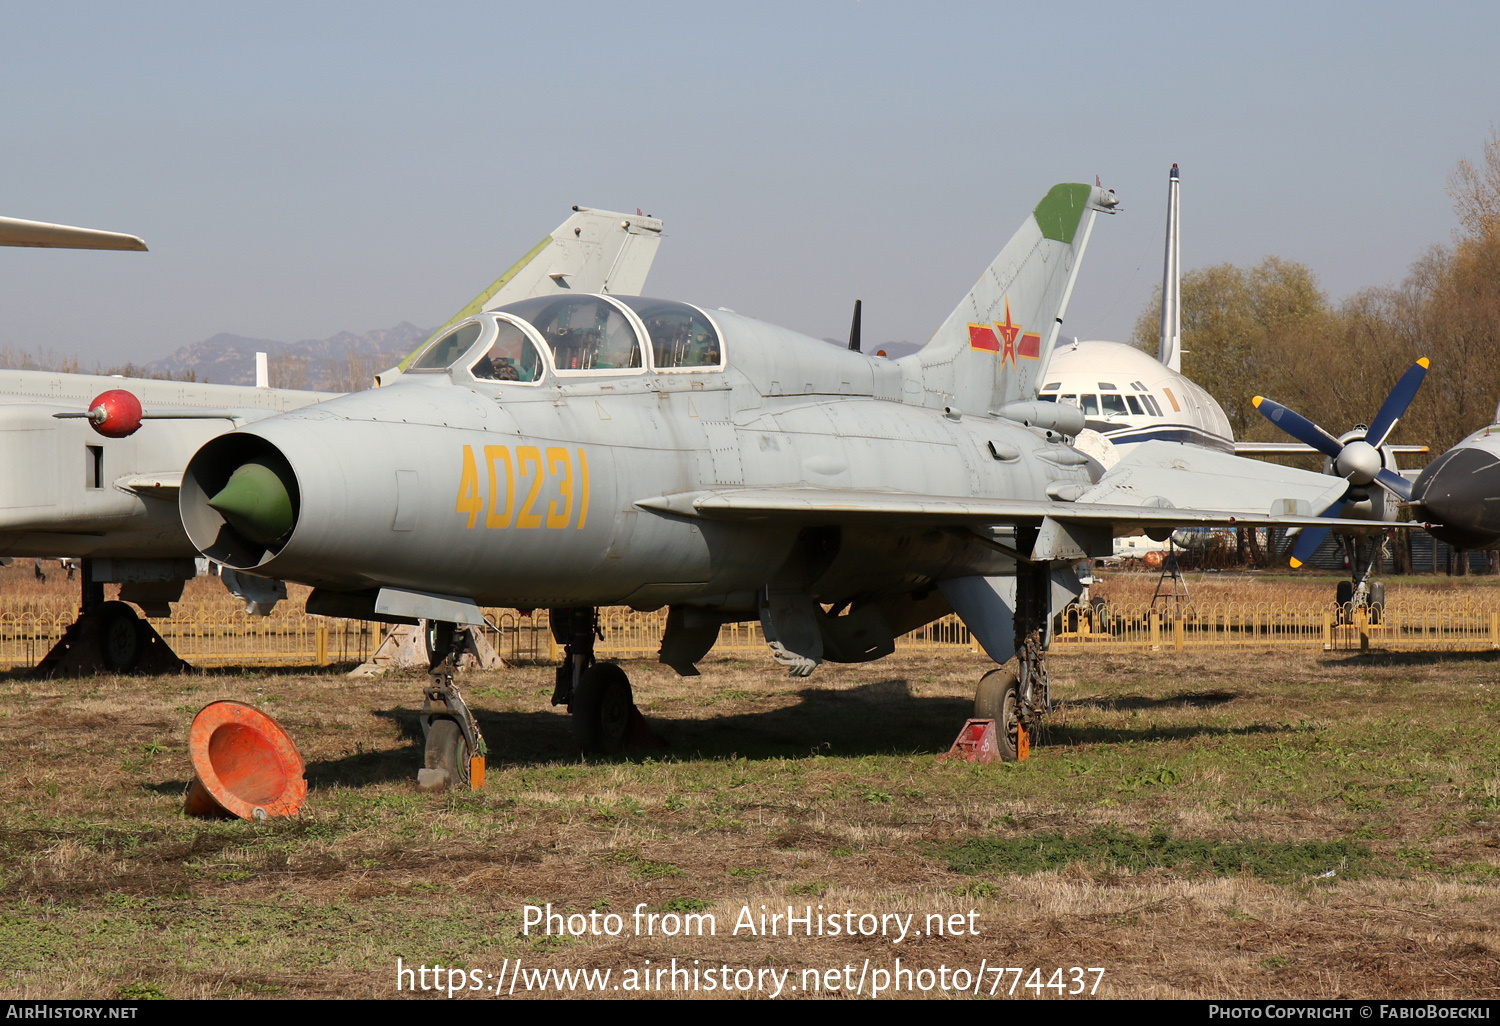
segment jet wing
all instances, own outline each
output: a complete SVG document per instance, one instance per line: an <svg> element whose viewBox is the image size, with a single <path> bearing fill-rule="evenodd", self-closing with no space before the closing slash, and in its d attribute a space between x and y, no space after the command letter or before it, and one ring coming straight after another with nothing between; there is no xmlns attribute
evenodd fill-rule
<svg viewBox="0 0 1500 1026"><path fill-rule="evenodd" d="M1263 442L1235 441L1234 446L1235 455L1253 457L1296 455L1319 453L1315 449L1301 442ZM1430 452L1430 447L1423 445L1388 445L1384 447L1397 454L1425 454Z"/></svg>
<svg viewBox="0 0 1500 1026"><path fill-rule="evenodd" d="M664 515L737 522L777 520L805 524L844 523L895 526L966 526L981 533L1011 525L1040 526L1030 559L1075 559L1108 553L1113 537L1145 530L1168 530L1183 527L1326 527L1370 528L1373 521L1316 517L1340 498L1346 487L1341 479L1181 445L1160 442L1143 444L1076 498L1035 499L940 496L894 492L803 488L722 488L672 494L636 502L638 507Z"/></svg>
<svg viewBox="0 0 1500 1026"><path fill-rule="evenodd" d="M1290 527L1371 527L1371 521L1322 518L1309 515L1276 515L1246 511L1192 509L1099 502L1089 503L1050 500L1000 499L887 492L799 488L740 488L677 493L638 501L634 505L659 514L724 521L776 520L811 523L839 521L909 525L956 525L982 526L1033 522L1050 519L1112 525L1119 534L1142 528L1261 526Z"/></svg>
<svg viewBox="0 0 1500 1026"><path fill-rule="evenodd" d="M239 427L280 414L281 410L249 407L241 408L212 408L154 404L142 407L141 420L159 419L164 420L227 420ZM51 416L56 419L90 419L89 411L54 412Z"/></svg>
<svg viewBox="0 0 1500 1026"><path fill-rule="evenodd" d="M1141 444L1104 474L1094 486L1078 496L1078 502L1225 510L1233 512L1314 517L1342 497L1348 485L1341 479L1314 472L1276 465L1176 443L1154 441ZM1332 520L1317 518L1324 524L1332 527Z"/></svg>
<svg viewBox="0 0 1500 1026"><path fill-rule="evenodd" d="M0 217L0 246L83 249L146 251L147 247L141 239L132 235L4 217Z"/></svg>

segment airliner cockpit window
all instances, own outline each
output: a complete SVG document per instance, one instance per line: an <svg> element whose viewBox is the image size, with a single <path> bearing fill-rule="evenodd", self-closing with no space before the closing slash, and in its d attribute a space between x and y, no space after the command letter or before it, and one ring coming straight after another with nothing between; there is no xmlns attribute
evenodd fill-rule
<svg viewBox="0 0 1500 1026"><path fill-rule="evenodd" d="M687 304L677 302L629 297L619 297L620 301L631 308L642 320L650 337L656 369L700 369L719 368L722 363L722 345L715 326L705 313Z"/></svg>
<svg viewBox="0 0 1500 1026"><path fill-rule="evenodd" d="M507 305L501 311L529 322L552 349L554 366L560 375L640 369L643 365L642 353L635 331L624 314L605 299L594 296L566 296L530 299Z"/></svg>
<svg viewBox="0 0 1500 1026"><path fill-rule="evenodd" d="M1082 402L1082 409L1086 416L1097 416L1099 413L1099 407L1097 395L1092 394L1082 394L1081 398Z"/></svg>
<svg viewBox="0 0 1500 1026"><path fill-rule="evenodd" d="M434 342L411 366L411 371L436 370L444 369L458 361L478 339L484 327L480 322L471 322L462 325L453 331Z"/></svg>
<svg viewBox="0 0 1500 1026"><path fill-rule="evenodd" d="M491 381L536 382L542 377L543 367L541 359L533 343L518 326L504 319L496 318L498 333L486 352L469 370L476 379Z"/></svg>
<svg viewBox="0 0 1500 1026"><path fill-rule="evenodd" d="M1107 415L1119 414L1123 416L1127 412L1125 400L1121 394L1116 393L1103 393L1101 397L1103 412Z"/></svg>

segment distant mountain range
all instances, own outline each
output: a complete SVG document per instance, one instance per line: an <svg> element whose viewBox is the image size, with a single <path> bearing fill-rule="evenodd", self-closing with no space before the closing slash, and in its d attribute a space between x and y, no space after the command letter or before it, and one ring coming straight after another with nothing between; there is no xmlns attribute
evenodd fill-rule
<svg viewBox="0 0 1500 1026"><path fill-rule="evenodd" d="M360 335L345 331L323 339L290 343L221 333L200 342L184 346L170 355L144 366L144 371L177 377L191 371L197 380L223 384L254 385L256 351L268 353L274 386L344 391L356 387L355 383L399 362L432 334L432 329L422 329L404 321L392 328L373 330ZM367 387L369 380L364 380L357 387Z"/></svg>
<svg viewBox="0 0 1500 1026"><path fill-rule="evenodd" d="M401 361L433 333L404 321L392 328L374 330L358 335L346 330L324 339L289 343L222 333L180 348L166 357L136 369L147 373L181 378L191 371L197 381L225 384L254 385L255 352L268 353L272 386L337 391L348 391L368 387L372 375ZM884 349L892 359L914 352L920 347L907 342L889 342L866 347L867 353ZM846 343L832 338L824 340L839 346Z"/></svg>

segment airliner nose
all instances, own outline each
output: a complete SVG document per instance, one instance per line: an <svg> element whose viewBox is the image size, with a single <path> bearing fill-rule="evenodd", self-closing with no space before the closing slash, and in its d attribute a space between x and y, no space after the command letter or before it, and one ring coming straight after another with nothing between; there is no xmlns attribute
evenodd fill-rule
<svg viewBox="0 0 1500 1026"><path fill-rule="evenodd" d="M1485 547L1500 539L1500 457L1486 449L1467 446L1444 453L1426 467L1413 485L1411 502L1419 518L1439 524L1430 531L1437 538L1456 548L1468 549Z"/></svg>

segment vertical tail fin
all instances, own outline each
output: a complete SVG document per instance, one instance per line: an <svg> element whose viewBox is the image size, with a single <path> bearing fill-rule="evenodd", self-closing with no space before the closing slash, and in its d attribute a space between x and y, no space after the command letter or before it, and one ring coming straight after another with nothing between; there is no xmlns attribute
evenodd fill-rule
<svg viewBox="0 0 1500 1026"><path fill-rule="evenodd" d="M388 384L400 376L420 352L455 323L480 312L528 298L565 292L640 295L662 236L663 222L645 215L630 215L576 206L573 214L457 313L395 367L376 375L375 385Z"/></svg>
<svg viewBox="0 0 1500 1026"><path fill-rule="evenodd" d="M930 406L951 405L966 413L982 413L1015 401L1034 398L1053 349L1097 212L1112 212L1118 202L1112 193L1096 186L1061 184L1054 186L921 351L902 359L907 400Z"/></svg>
<svg viewBox="0 0 1500 1026"><path fill-rule="evenodd" d="M1179 167L1174 163L1170 172L1166 235L1166 249L1162 290L1161 325L1158 360L1174 372L1181 373L1181 283L1178 217L1179 191Z"/></svg>

